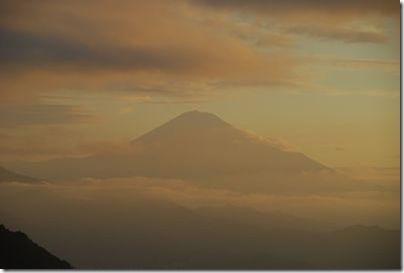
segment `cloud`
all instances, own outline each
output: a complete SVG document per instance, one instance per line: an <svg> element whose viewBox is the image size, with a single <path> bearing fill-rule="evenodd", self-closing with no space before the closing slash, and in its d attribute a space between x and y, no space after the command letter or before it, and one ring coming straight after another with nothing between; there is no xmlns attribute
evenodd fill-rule
<svg viewBox="0 0 404 273"><path fill-rule="evenodd" d="M287 141L283 139L277 138L265 138L261 136L250 130L244 129L239 129L239 131L244 132L242 133L252 141L260 143L263 143L272 147L279 149L283 151L293 152L297 152L297 150Z"/></svg>
<svg viewBox="0 0 404 273"><path fill-rule="evenodd" d="M323 1L309 0L301 1L297 0L275 1L270 0L268 1L259 0L247 1L238 0L234 1L228 0L196 0L194 2L205 8L219 12L240 14L237 20L241 20L247 22L255 21L255 28L267 29L269 37L275 29L276 37L269 39L275 46L278 40L282 43L290 44L294 39L285 35L289 33L313 39L339 41L347 43L385 43L388 39L386 32L386 22L394 18L397 24L400 13L400 7L398 2L392 1L379 1L375 0L369 1L362 0L356 1Z"/></svg>
<svg viewBox="0 0 404 273"><path fill-rule="evenodd" d="M40 4L6 2L8 7L0 23L0 33L2 40L0 47L0 57L4 60L0 66L1 94L2 100L21 99L59 89L101 90L109 89L112 93L115 86L122 85L134 93L140 85L150 90L160 83L165 83L165 90L190 82L204 84L220 81L265 81L269 84L287 82L293 77L291 72L298 61L283 55L260 52L244 43L240 39L213 29L196 19L210 14L183 1L178 1L173 4L162 1L143 2L121 1L117 4L110 2L82 1L60 2L45 1ZM176 92L186 95L194 92L181 90Z"/></svg>
<svg viewBox="0 0 404 273"><path fill-rule="evenodd" d="M263 35L255 41L255 45L259 47L269 48L274 47L290 47L295 45L296 43L295 39L289 35L282 34L278 33L265 33L265 35Z"/></svg>
<svg viewBox="0 0 404 273"><path fill-rule="evenodd" d="M61 202L70 204L83 205L82 200L91 200L97 203L107 202L112 206L123 203L128 205L135 204L138 198L146 198L150 200L163 200L173 202L191 208L202 206L227 206L248 207L260 210L277 211L323 221L344 223L349 224L362 223L395 226L399 225L399 191L393 192L358 192L330 195L302 195L252 194L243 194L227 190L213 189L197 187L190 181L171 179L162 179L143 177L132 177L117 179L86 179L58 184L42 185L28 185L16 183L3 183L0 187L0 199L6 211L12 214L20 211L15 215L25 216L26 212L34 206L43 209L36 209L46 215L48 210Z"/></svg>
<svg viewBox="0 0 404 273"><path fill-rule="evenodd" d="M77 41L73 41L53 36L8 29L0 29L0 36L2 39L0 46L0 57L2 61L1 65L5 68L12 69L16 66L21 67L36 67L51 68L55 67L62 68L71 67L82 70L91 69L112 69L117 68L121 69L144 70L153 69L164 70L168 69L183 70L189 69L194 66L192 58L188 58L187 55L182 52L171 50L144 48L120 48L119 46L111 47L102 47L91 46Z"/></svg>
<svg viewBox="0 0 404 273"><path fill-rule="evenodd" d="M362 30L345 28L326 28L318 26L297 26L289 29L288 32L295 34L307 36L311 38L317 38L323 40L336 40L348 43L384 43L387 41L387 37L383 32L377 31Z"/></svg>
<svg viewBox="0 0 404 273"><path fill-rule="evenodd" d="M109 140L90 140L86 139L76 132L69 130L47 126L47 127L36 129L34 134L32 131L29 138L22 134L9 131L9 133L1 135L0 150L0 161L18 160L29 161L40 161L63 157L82 157L94 155L113 155L118 154L123 155L135 152L135 147L128 146L129 140L125 139ZM42 137L46 134L46 138Z"/></svg>
<svg viewBox="0 0 404 273"><path fill-rule="evenodd" d="M43 103L39 98L61 94L88 94L90 100L96 98L97 102L107 93L110 98L133 103L132 107L140 103L154 104L197 103L233 95L233 92L262 90L288 92L313 92L347 94L362 94L360 90L341 90L322 85L322 80L333 72L328 73L324 66L331 65L354 70L367 69L385 69L399 71L399 63L382 60L354 60L335 58L305 58L299 39L323 39L348 43L365 42L383 43L388 37L384 27L384 19L398 10L398 3L382 1L367 1L364 6L362 1L237 1L159 1L71 1L2 1L0 10L0 120L2 128L27 127L27 131L19 133L28 139L33 135L31 127L75 125L93 121L93 116L82 108L67 104L65 100L59 100L62 104ZM54 154L57 148L22 140L21 136L14 149L17 155L19 147L25 147L27 152L38 147L42 147L38 154ZM398 93L381 90L366 90L363 94L397 96ZM318 64L323 74L312 72L311 64ZM350 51L347 44L339 53ZM2 151L9 150L8 154L12 156L11 148L4 147ZM100 116L105 116L101 109L94 107L100 111ZM33 149L23 143L31 143Z"/></svg>
<svg viewBox="0 0 404 273"><path fill-rule="evenodd" d="M70 123L89 122L92 118L92 116L79 107L75 106L65 105L39 104L5 104L0 109L0 128L4 128L28 126L47 125L57 125Z"/></svg>
<svg viewBox="0 0 404 273"><path fill-rule="evenodd" d="M384 186L388 186L391 189L399 191L400 189L400 167L375 167L355 166L357 167L343 168L339 168L340 171L350 176L360 180L366 181L370 181L373 183Z"/></svg>
<svg viewBox="0 0 404 273"><path fill-rule="evenodd" d="M313 55L315 56L307 56L308 60L312 63L324 65L329 65L339 67L343 69L367 69L365 70L373 69L390 71L398 73L399 69L400 69L400 65L399 61L393 60L366 59L361 59L355 58L349 59L341 58L337 58L329 56Z"/></svg>
<svg viewBox="0 0 404 273"><path fill-rule="evenodd" d="M383 23L386 16L398 11L398 4L388 1L354 1L264 1L193 1L179 0L171 2L157 0L138 2L122 0L118 2L108 1L43 1L39 4L28 1L3 1L0 28L1 43L0 48L0 101L29 101L40 95L61 90L77 90L89 92L113 92L124 89L129 93L157 91L164 96L194 97L245 88L280 87L296 87L296 83L305 81L304 71L300 69L304 62L293 50L302 36L312 38L355 43L359 42L382 43L387 39ZM313 18L323 26L313 26ZM233 11L242 15L234 15Z"/></svg>
<svg viewBox="0 0 404 273"><path fill-rule="evenodd" d="M399 15L399 4L397 1L389 0L384 1L372 0L355 0L357 1L343 0L339 1L327 0L320 1L316 0L307 0L303 1L299 0L286 0L282 1L272 0L254 0L250 1L236 0L197 0L196 2L216 8L222 8L251 10L257 12L302 12L309 10L320 12L329 12L331 11L336 13L341 12L348 13L352 12L357 13L367 13L384 14L388 15L392 14Z"/></svg>

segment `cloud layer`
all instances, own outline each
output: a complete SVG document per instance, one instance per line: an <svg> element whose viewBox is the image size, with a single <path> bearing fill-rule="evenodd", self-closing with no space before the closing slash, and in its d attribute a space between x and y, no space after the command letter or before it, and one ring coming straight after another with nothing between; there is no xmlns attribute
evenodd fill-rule
<svg viewBox="0 0 404 273"><path fill-rule="evenodd" d="M382 22L386 16L397 15L399 8L394 1L234 1L178 1L170 4L164 1L141 2L133 1L106 2L82 1L44 1L39 4L25 1L5 1L0 24L0 34L2 41L0 47L2 88L1 95L3 99L19 96L20 100L28 94L43 93L63 88L98 89L109 89L118 83L136 88L140 85L154 88L156 83L169 81L176 85L190 81L206 84L220 83L257 84L269 86L291 84L296 81L294 70L302 63L300 59L283 45L292 45L296 34L314 39L338 40L350 43L364 42L369 43L383 43L387 40ZM323 19L321 25L311 23L313 14ZM267 48L279 48L275 51L261 51L263 45ZM247 17L250 13L257 15L252 21ZM256 45L248 44L252 34ZM23 80L26 86L16 83L15 79ZM269 17L260 17L260 13L269 13ZM241 17L234 16L233 11L239 13ZM190 94L185 90L179 90L185 94ZM369 21L369 16L375 16Z"/></svg>
<svg viewBox="0 0 404 273"><path fill-rule="evenodd" d="M190 181L171 179L161 179L142 177L133 177L120 179L86 179L78 181L70 181L60 185L53 184L40 186L15 183L0 184L3 210L12 214L19 212L18 216L23 217L29 208L22 204L37 204L44 209L48 206L52 207L52 203L59 204L60 200L80 206L81 202L88 200L96 202L108 202L112 207L114 200L126 204L136 203L136 199L143 198L173 202L187 207L194 208L205 206L221 207L225 206L246 207L257 209L263 211L276 211L340 225L348 225L360 223L390 227L396 227L400 224L398 216L399 210L399 194L390 192L355 192L342 194L285 196L273 194L243 194L227 190L203 188L198 187Z"/></svg>

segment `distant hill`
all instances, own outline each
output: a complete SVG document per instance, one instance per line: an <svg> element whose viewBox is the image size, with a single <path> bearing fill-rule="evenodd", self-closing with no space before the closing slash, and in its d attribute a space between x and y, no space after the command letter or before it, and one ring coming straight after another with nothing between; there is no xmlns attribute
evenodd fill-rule
<svg viewBox="0 0 404 273"><path fill-rule="evenodd" d="M39 246L28 238L23 232L13 232L7 229L4 225L0 225L0 268L5 269L72 269L72 266L67 262L56 257L43 248Z"/></svg>
<svg viewBox="0 0 404 273"><path fill-rule="evenodd" d="M201 210L193 210L170 202L146 198L140 194L132 193L133 199L129 200L118 198L109 201L105 198L70 203L63 200L57 201L44 213L29 218L19 222L19 226L47 245L52 245L52 249L81 269L242 269L400 269L400 231L364 226L354 226L338 230L317 232L299 229L299 223L291 218L283 220L286 227L270 229L265 228L272 219L263 220L263 215L251 216L253 222L249 223L246 215L233 219L213 214L213 209L208 213L200 214ZM228 210L229 213L239 214L242 209Z"/></svg>
<svg viewBox="0 0 404 273"><path fill-rule="evenodd" d="M194 211L201 215L220 219L224 219L257 227L267 229L290 229L297 230L320 231L329 231L337 228L335 225L292 215L286 213L274 211L260 211L252 208L231 206L204 206L193 209Z"/></svg>
<svg viewBox="0 0 404 273"><path fill-rule="evenodd" d="M401 234L400 230L394 230L384 229L377 226L354 225L349 227L324 234L318 237L314 245L317 250L316 255L312 255L308 260L316 261L318 267L322 269L360 269L364 270L381 269L402 269L401 260L402 255L401 248Z"/></svg>
<svg viewBox="0 0 404 273"><path fill-rule="evenodd" d="M43 180L38 179L23 175L15 173L0 166L0 183L5 182L12 182L31 183L43 183Z"/></svg>

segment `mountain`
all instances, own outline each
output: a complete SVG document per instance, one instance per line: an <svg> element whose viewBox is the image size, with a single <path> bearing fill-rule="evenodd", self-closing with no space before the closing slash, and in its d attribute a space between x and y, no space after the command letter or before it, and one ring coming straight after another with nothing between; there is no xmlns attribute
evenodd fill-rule
<svg viewBox="0 0 404 273"><path fill-rule="evenodd" d="M240 269L293 268L308 268L307 264L299 260L283 254L279 255L273 251L265 251L268 245L267 241L257 244L265 234L261 229L226 220L203 216L189 209L171 202L142 197L143 195L134 193L133 200L124 200L107 197L79 202L67 202L63 200L54 203L48 210L18 223L37 240L42 242L70 261L79 269ZM36 219L36 223L31 219Z"/></svg>
<svg viewBox="0 0 404 273"><path fill-rule="evenodd" d="M317 239L315 246L317 253L305 261L315 260L319 268L326 269L363 269L367 270L378 269L401 269L401 258L402 254L401 245L401 230L392 230L381 228L377 226L355 225L324 234Z"/></svg>
<svg viewBox="0 0 404 273"><path fill-rule="evenodd" d="M241 207L226 205L228 206L204 206L196 208L193 210L202 215L219 219L224 219L257 227L268 230L280 229L291 230L289 229L307 231L327 231L336 229L336 225L318 221L284 213L285 212L271 211L261 211L254 209L245 207Z"/></svg>
<svg viewBox="0 0 404 273"><path fill-rule="evenodd" d="M144 151L145 159L155 162L161 162L161 168L166 168L168 174L186 170L192 176L207 176L219 174L251 173L252 172L263 171L296 173L325 170L328 168L308 158L301 153L284 151L270 143L239 130L212 114L196 111L184 113L146 134L131 142L131 145Z"/></svg>
<svg viewBox="0 0 404 273"><path fill-rule="evenodd" d="M23 232L13 232L7 229L4 225L0 225L0 268L5 269L72 269L72 266L68 262L61 260L33 242Z"/></svg>
<svg viewBox="0 0 404 273"><path fill-rule="evenodd" d="M38 179L32 178L31 177L15 173L0 166L0 183L5 182L11 182L30 183L43 183L43 181Z"/></svg>
<svg viewBox="0 0 404 273"><path fill-rule="evenodd" d="M269 141L264 140L240 130L225 122L215 115L196 111L184 113L128 144L127 153L119 155L98 155L82 158L62 158L38 163L20 162L8 163L12 168L34 176L41 177L51 180L72 180L85 177L106 178L139 176L180 179L190 181L199 186L249 192L294 193L313 193L350 190L370 186L360 184L298 152L288 151Z"/></svg>
<svg viewBox="0 0 404 273"><path fill-rule="evenodd" d="M170 202L143 197L141 193L133 193L133 199L122 199L111 194L102 198L85 199L80 202L67 202L63 200L56 202L45 211L26 220L24 227L35 238L64 256L79 269L234 269L371 269L398 269L400 265L400 231L364 226L355 226L333 231L314 232L294 229L268 229L258 225L201 213Z"/></svg>

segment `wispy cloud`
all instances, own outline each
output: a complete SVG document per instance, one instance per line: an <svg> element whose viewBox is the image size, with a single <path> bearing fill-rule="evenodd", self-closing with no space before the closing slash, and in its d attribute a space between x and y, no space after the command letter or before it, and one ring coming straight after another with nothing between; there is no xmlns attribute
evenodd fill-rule
<svg viewBox="0 0 404 273"><path fill-rule="evenodd" d="M0 187L1 201L14 206L7 206L10 210L20 207L20 213L28 210L20 204L31 204L35 207L44 204L42 212L44 213L56 204L60 204L60 200L78 201L83 200L91 200L98 202L109 200L110 204L119 203L131 204L140 198L153 198L153 200L166 200L189 207L210 206L227 206L248 207L263 210L284 212L319 220L349 224L360 222L364 223L394 226L398 225L397 218L399 211L399 194L388 192L384 193L376 192L354 192L341 195L308 195L288 196L272 194L243 194L227 190L203 188L195 186L191 181L187 181L172 179L159 179L144 177L133 177L118 179L85 179L78 181L69 181L68 183L44 185L27 185L15 183L3 183Z"/></svg>
<svg viewBox="0 0 404 273"><path fill-rule="evenodd" d="M386 1L370 0L358 0L354 1L344 0L339 1L327 0L320 1L314 0L307 0L303 1L297 0L286 0L282 1L272 0L254 0L250 1L236 0L197 0L196 2L217 8L225 8L251 10L257 12L288 12L296 11L303 12L307 11L326 12L332 11L336 13L340 12L344 13L348 13L352 12L365 14L369 13L384 14L394 14L399 15L399 2L391 0Z"/></svg>
<svg viewBox="0 0 404 273"><path fill-rule="evenodd" d="M155 83L164 82L184 83L189 82L204 83L242 79L249 81L267 81L288 82L296 62L293 58L268 53L264 54L247 45L237 38L213 30L195 19L199 16L205 16L207 12L181 1L175 2L175 9L165 1L139 2L122 1L117 4L110 2L72 2L44 2L39 5L28 2L24 4L10 2L7 14L0 23L2 42L0 46L0 56L3 60L0 69L2 81L1 95L3 99L12 98L20 98L61 88L92 90L103 89L120 84L129 87L135 92L137 86L142 85L152 89ZM42 20L42 16L47 16L47 20ZM16 79L25 83L24 87Z"/></svg>
<svg viewBox="0 0 404 273"><path fill-rule="evenodd" d="M393 17L398 21L400 7L398 2L392 1L366 1L362 0L356 1L317 1L313 0L301 1L296 0L278 1L270 1L255 0L251 1L211 0L195 0L202 7L206 7L216 11L240 14L239 18L246 21L256 21L261 26L269 30L279 27L282 33L292 33L296 35L302 35L312 39L339 41L347 43L385 43L388 39L385 33L385 22ZM291 39L284 35L280 35L278 30L278 39L272 38L275 45L277 40L290 43Z"/></svg>
<svg viewBox="0 0 404 273"><path fill-rule="evenodd" d="M307 36L311 38L316 38L322 40L333 40L340 41L348 43L386 43L387 39L386 35L380 31L360 30L353 28L326 28L318 26L306 26L296 26L289 29L288 28L288 32L295 34Z"/></svg>
<svg viewBox="0 0 404 273"><path fill-rule="evenodd" d="M46 125L52 125L74 123L87 122L91 121L92 117L91 115L80 108L76 106L62 105L40 104L6 104L1 107L0 112L0 128Z"/></svg>

